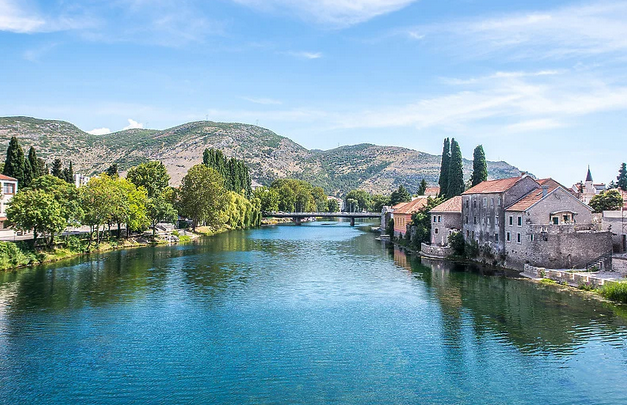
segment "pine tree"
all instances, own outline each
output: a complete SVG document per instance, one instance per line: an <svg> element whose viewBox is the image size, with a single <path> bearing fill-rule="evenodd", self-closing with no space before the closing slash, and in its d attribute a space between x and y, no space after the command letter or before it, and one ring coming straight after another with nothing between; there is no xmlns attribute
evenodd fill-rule
<svg viewBox="0 0 627 405"><path fill-rule="evenodd" d="M423 178L421 181L418 191L417 195L425 195L427 187L427 184L425 179Z"/></svg>
<svg viewBox="0 0 627 405"><path fill-rule="evenodd" d="M444 141L442 156L441 164L439 181L440 189L440 196L448 196L449 172L450 167L451 151L450 145L449 138L445 138Z"/></svg>
<svg viewBox="0 0 627 405"><path fill-rule="evenodd" d="M623 162L619 170L619 174L617 177L618 182L617 183L617 187L621 188L623 191L627 191L627 164Z"/></svg>
<svg viewBox="0 0 627 405"><path fill-rule="evenodd" d="M474 186L482 182L487 180L488 175L487 166L484 150L481 144L474 149L473 158L473 172L471 178L471 186Z"/></svg>
<svg viewBox="0 0 627 405"><path fill-rule="evenodd" d="M106 169L105 174L106 174L111 177L117 177L119 176L118 169L118 165L117 163L113 163Z"/></svg>
<svg viewBox="0 0 627 405"><path fill-rule="evenodd" d="M61 160L57 158L53 162L51 170L51 175L64 180L64 176L62 166L62 162Z"/></svg>
<svg viewBox="0 0 627 405"><path fill-rule="evenodd" d="M35 148L31 146L29 150L28 159L28 161L31 167L32 174L32 178L34 179L39 177L43 175L41 166L38 157L37 159Z"/></svg>
<svg viewBox="0 0 627 405"><path fill-rule="evenodd" d="M24 181L25 159L23 151L16 137L12 137L9 144L4 167L3 174L7 176L12 177L18 180L18 184L23 185Z"/></svg>
<svg viewBox="0 0 627 405"><path fill-rule="evenodd" d="M462 194L465 189L463 177L463 166L461 150L457 141L453 138L451 142L451 155L450 166L448 175L449 179L447 190L446 198L451 198Z"/></svg>

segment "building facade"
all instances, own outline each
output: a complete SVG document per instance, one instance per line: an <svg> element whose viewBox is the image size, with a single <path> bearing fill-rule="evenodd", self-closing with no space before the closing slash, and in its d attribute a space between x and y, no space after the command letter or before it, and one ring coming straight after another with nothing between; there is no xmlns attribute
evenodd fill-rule
<svg viewBox="0 0 627 405"><path fill-rule="evenodd" d="M6 221L7 219L6 214L6 210L9 203L18 190L18 181L14 178L4 175L0 175L0 182L2 185L2 196L0 200L0 230L4 230L7 229Z"/></svg>
<svg viewBox="0 0 627 405"><path fill-rule="evenodd" d="M580 200L586 204L589 204L593 197L598 194L606 190L606 185L603 183L594 183L591 172L589 166L588 169L585 182L579 182L572 186L571 190Z"/></svg>
<svg viewBox="0 0 627 405"><path fill-rule="evenodd" d="M461 231L462 227L462 196L456 196L435 207L430 211L431 221L431 233L430 242L432 246L438 246L442 247L450 245L448 239L450 235Z"/></svg>
<svg viewBox="0 0 627 405"><path fill-rule="evenodd" d="M411 223L413 214L427 207L428 197L425 196L421 196L409 202L400 203L391 208L394 222L394 237L404 237L407 232L407 228Z"/></svg>

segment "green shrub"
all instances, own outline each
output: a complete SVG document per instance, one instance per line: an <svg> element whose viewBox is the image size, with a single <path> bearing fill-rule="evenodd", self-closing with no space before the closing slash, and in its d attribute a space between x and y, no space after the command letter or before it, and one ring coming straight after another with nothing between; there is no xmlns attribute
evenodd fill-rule
<svg viewBox="0 0 627 405"><path fill-rule="evenodd" d="M182 243L186 243L191 241L192 240L190 236L186 235L181 235L179 238L179 242Z"/></svg>
<svg viewBox="0 0 627 405"><path fill-rule="evenodd" d="M556 284L558 283L554 280L545 278L543 278L539 281L544 284Z"/></svg>
<svg viewBox="0 0 627 405"><path fill-rule="evenodd" d="M593 284L589 282L581 282L578 284L578 288L582 290L589 291L593 291L596 289L594 284Z"/></svg>
<svg viewBox="0 0 627 405"><path fill-rule="evenodd" d="M454 255L462 257L465 255L465 250L466 244L462 232L457 232L450 235L448 239L449 243L452 248Z"/></svg>
<svg viewBox="0 0 627 405"><path fill-rule="evenodd" d="M171 232L171 235L179 237L178 236L180 235L178 231L174 230Z"/></svg>
<svg viewBox="0 0 627 405"><path fill-rule="evenodd" d="M20 266L28 265L33 262L37 261L37 256L34 252L29 250L24 246L19 246L15 243L11 242L0 242L0 269L4 270Z"/></svg>
<svg viewBox="0 0 627 405"><path fill-rule="evenodd" d="M66 248L72 252L84 252L87 248L87 243L83 240L76 236L69 236L66 241Z"/></svg>
<svg viewBox="0 0 627 405"><path fill-rule="evenodd" d="M627 282L613 282L603 286L600 290L601 295L613 301L621 302L623 303L627 303Z"/></svg>

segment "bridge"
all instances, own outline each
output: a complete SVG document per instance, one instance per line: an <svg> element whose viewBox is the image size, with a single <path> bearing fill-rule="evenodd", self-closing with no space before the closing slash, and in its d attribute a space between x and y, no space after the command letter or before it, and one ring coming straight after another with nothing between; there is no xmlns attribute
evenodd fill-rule
<svg viewBox="0 0 627 405"><path fill-rule="evenodd" d="M296 225L301 225L302 218L309 218L313 217L318 218L349 218L351 227L355 225L355 219L364 218L381 218L381 213L363 212L267 212L263 213L263 217L270 218L292 218Z"/></svg>

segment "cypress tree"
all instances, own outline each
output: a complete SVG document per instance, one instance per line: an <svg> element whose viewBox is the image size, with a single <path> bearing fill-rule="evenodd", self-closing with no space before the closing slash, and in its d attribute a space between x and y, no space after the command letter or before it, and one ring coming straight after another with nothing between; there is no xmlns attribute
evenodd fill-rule
<svg viewBox="0 0 627 405"><path fill-rule="evenodd" d="M484 150L481 144L474 149L473 156L473 172L471 178L471 186L474 186L482 182L487 180L488 175L487 166Z"/></svg>
<svg viewBox="0 0 627 405"><path fill-rule="evenodd" d="M6 158L3 173L5 175L17 179L19 184L23 185L25 172L25 159L23 151L16 137L12 137L8 146Z"/></svg>
<svg viewBox="0 0 627 405"><path fill-rule="evenodd" d="M105 174L106 174L111 177L117 177L119 176L118 169L118 165L117 163L113 163L106 169Z"/></svg>
<svg viewBox="0 0 627 405"><path fill-rule="evenodd" d="M73 184L74 184L74 177L73 164L71 160L69 163L68 174L66 180L68 183Z"/></svg>
<svg viewBox="0 0 627 405"><path fill-rule="evenodd" d="M453 138L451 142L451 155L449 173L449 182L448 184L446 198L451 198L462 194L465 189L463 175L463 166L461 150L457 141Z"/></svg>
<svg viewBox="0 0 627 405"><path fill-rule="evenodd" d="M51 170L51 175L61 179L65 179L64 176L62 168L62 164L61 160L57 158L53 162Z"/></svg>
<svg viewBox="0 0 627 405"><path fill-rule="evenodd" d="M450 167L451 151L450 145L449 138L445 138L444 141L442 156L441 164L439 181L440 189L440 196L448 196L449 172Z"/></svg>
<svg viewBox="0 0 627 405"><path fill-rule="evenodd" d="M42 168L36 154L35 148L31 146L29 150L28 159L28 161L31 167L32 174L32 178L35 179L43 175L42 170Z"/></svg>
<svg viewBox="0 0 627 405"><path fill-rule="evenodd" d="M617 183L617 187L621 188L623 191L627 191L627 164L623 162L619 170L619 174L617 178L618 182Z"/></svg>
<svg viewBox="0 0 627 405"><path fill-rule="evenodd" d="M427 187L427 184L425 179L423 178L421 181L417 194L420 195L424 195L426 191Z"/></svg>
<svg viewBox="0 0 627 405"><path fill-rule="evenodd" d="M34 178L33 172L32 168L28 159L24 159L24 174L22 183L22 187L29 187L31 184Z"/></svg>

